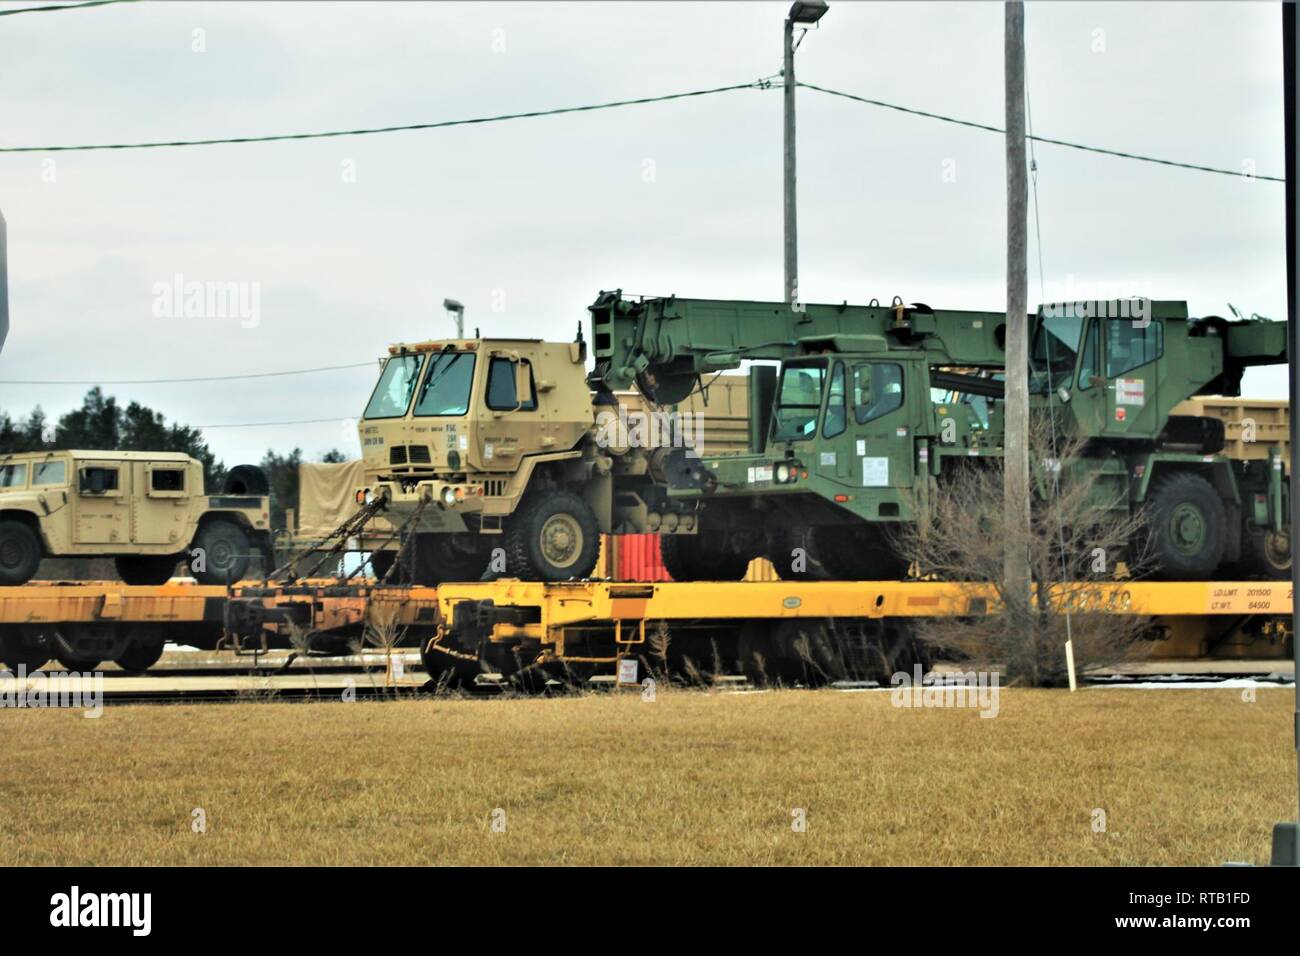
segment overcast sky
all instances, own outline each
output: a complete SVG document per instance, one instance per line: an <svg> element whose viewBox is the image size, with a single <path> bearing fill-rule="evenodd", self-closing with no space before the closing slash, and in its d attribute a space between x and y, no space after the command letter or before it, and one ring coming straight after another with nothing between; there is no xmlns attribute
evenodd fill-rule
<svg viewBox="0 0 1300 956"><path fill-rule="evenodd" d="M0 360L0 379L118 380L267 372L372 360L390 344L448 334L442 298L459 298L483 334L570 339L598 290L773 300L781 297L781 93L774 88L565 116L359 138L116 152L0 154L0 207L8 221L11 330ZM591 103L749 82L780 70L783 4L147 3L0 18L0 146L255 135L427 122ZM801 294L806 301L922 300L935 307L1004 309L1004 144L999 136L803 91L799 95ZM1025 15L1033 130L1041 135L1267 175L1283 175L1280 13L1277 4L1029 4ZM1182 170L1038 145L1045 297L1084 293L1186 299L1193 313L1285 315L1284 192L1282 184ZM1001 4L833 3L797 53L800 80L998 126L1003 122ZM353 421L369 396L374 368L227 383L106 387L123 403L134 398L195 426L328 418L323 424L206 430L211 447L228 463L258 459L267 448L358 453ZM258 321L158 315L156 284L186 281L246 283L260 294ZM79 403L85 386L0 386L0 408L23 416L38 403L54 416ZM1247 394L1285 398L1285 370L1252 372ZM1031 303L1041 299L1037 260L1031 256Z"/></svg>

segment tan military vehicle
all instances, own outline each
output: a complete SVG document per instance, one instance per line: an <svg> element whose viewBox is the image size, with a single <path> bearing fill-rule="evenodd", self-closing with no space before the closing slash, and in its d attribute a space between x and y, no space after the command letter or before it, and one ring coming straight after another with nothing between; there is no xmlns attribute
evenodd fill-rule
<svg viewBox="0 0 1300 956"><path fill-rule="evenodd" d="M243 577L255 553L271 559L267 486L259 468L243 465L231 470L222 495L205 495L202 463L182 453L97 451L55 451L0 455L0 586L22 585L33 577L43 557L113 557L121 580L129 584L161 584L170 578L184 559L189 572L202 583L223 583Z"/></svg>
<svg viewBox="0 0 1300 956"><path fill-rule="evenodd" d="M671 448L694 442L680 417L664 412L632 413L607 392L608 405L595 404L587 382L586 345L581 338L570 344L517 339L460 339L393 345L359 426L365 481L354 493L358 504L383 498L383 527L414 533L411 576L418 583L477 580L486 572L529 580L567 580L589 576L597 560L600 533L691 532L695 527L694 506L671 503L664 491L663 467ZM378 576L387 572L396 552L385 549L372 558Z"/></svg>

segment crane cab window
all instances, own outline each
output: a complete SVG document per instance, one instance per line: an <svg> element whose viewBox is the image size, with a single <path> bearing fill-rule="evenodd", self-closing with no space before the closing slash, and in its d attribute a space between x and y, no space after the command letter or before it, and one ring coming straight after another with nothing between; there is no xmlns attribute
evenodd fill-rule
<svg viewBox="0 0 1300 956"><path fill-rule="evenodd" d="M856 423L860 425L868 423L902 407L903 401L903 366L893 363L872 363L860 363L854 367L853 400Z"/></svg>
<svg viewBox="0 0 1300 956"><path fill-rule="evenodd" d="M1154 321L1142 325L1131 319L1105 319L1106 333L1106 378L1113 378L1154 361L1163 353L1163 323Z"/></svg>
<svg viewBox="0 0 1300 956"><path fill-rule="evenodd" d="M843 362L836 361L831 378L823 427L823 437L832 438L844 432L847 426L845 370Z"/></svg>
<svg viewBox="0 0 1300 956"><path fill-rule="evenodd" d="M825 362L788 364L783 365L773 421L772 441L808 440L815 437L818 418L822 403L823 386L827 372Z"/></svg>
<svg viewBox="0 0 1300 956"><path fill-rule="evenodd" d="M490 360L487 387L487 408L497 411L510 411L515 410L532 411L537 409L536 388L532 373L531 363L524 361L530 385L530 396L520 401L516 393L516 362L504 357L495 357Z"/></svg>

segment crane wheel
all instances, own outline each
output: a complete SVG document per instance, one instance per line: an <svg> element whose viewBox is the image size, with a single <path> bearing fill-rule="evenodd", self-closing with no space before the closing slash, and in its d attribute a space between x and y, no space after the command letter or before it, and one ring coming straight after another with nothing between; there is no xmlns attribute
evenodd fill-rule
<svg viewBox="0 0 1300 956"><path fill-rule="evenodd" d="M728 548L725 535L702 531L695 535L667 534L660 536L660 553L665 568L674 581L739 581L745 578L751 559L749 555L735 552Z"/></svg>
<svg viewBox="0 0 1300 956"><path fill-rule="evenodd" d="M1208 480L1193 472L1176 472L1160 479L1148 498L1148 545L1152 576L1169 580L1206 580L1215 573L1223 559L1227 534L1226 514L1220 496Z"/></svg>

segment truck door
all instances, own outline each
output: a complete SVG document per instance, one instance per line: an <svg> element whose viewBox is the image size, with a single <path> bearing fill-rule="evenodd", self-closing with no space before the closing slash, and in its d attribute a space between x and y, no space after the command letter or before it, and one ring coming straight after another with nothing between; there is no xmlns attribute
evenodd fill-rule
<svg viewBox="0 0 1300 956"><path fill-rule="evenodd" d="M865 492L910 489L914 479L914 438L904 390L904 366L897 362L869 360L852 363L849 385L848 429L853 438L851 469L846 484L860 488ZM897 511L875 509L877 514L897 514ZM896 504L896 497L891 495L886 498Z"/></svg>
<svg viewBox="0 0 1300 956"><path fill-rule="evenodd" d="M1163 323L1153 319L1144 322L1128 318L1107 318L1099 321L1103 342L1103 359L1106 394L1106 412L1102 433L1109 436L1155 437L1163 423L1158 420L1159 406L1157 400L1158 379L1156 361L1163 352Z"/></svg>
<svg viewBox="0 0 1300 956"><path fill-rule="evenodd" d="M129 498L130 469L125 463L118 461L79 460L77 464L74 493L75 511L74 544L128 544L130 539Z"/></svg>
<svg viewBox="0 0 1300 956"><path fill-rule="evenodd" d="M182 540L186 527L189 499L192 490L187 487L188 469L184 462L136 462L132 468L135 493L132 497L132 537L136 544L174 544L179 552L187 542Z"/></svg>
<svg viewBox="0 0 1300 956"><path fill-rule="evenodd" d="M479 438L481 463L486 470L513 470L518 464L522 455L540 447L541 441L537 394L531 363L516 353L494 352L489 357L485 388L486 413L481 420Z"/></svg>

